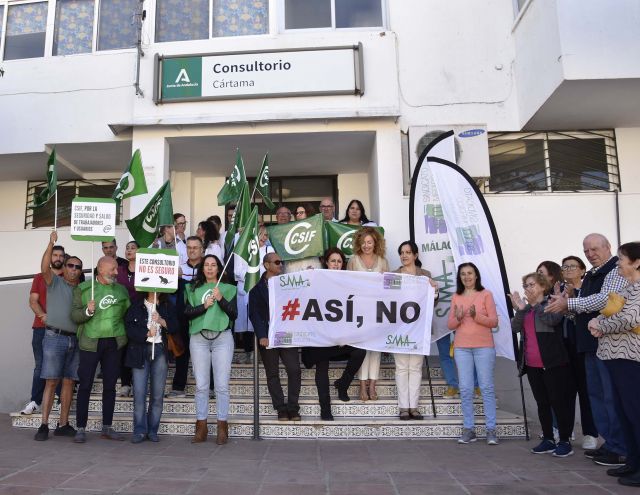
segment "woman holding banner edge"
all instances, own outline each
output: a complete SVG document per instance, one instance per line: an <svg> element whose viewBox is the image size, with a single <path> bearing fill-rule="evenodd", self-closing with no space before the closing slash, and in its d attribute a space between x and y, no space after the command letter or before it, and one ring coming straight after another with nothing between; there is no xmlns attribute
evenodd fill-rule
<svg viewBox="0 0 640 495"><path fill-rule="evenodd" d="M217 405L217 437L216 442L219 446L228 442L228 424L227 420L230 400L229 385L234 346L234 341L230 329L237 316L236 287L224 282L226 275L219 276L223 266L216 255L206 255L198 267L196 278L185 291L185 314L189 320L190 351L196 384L195 400L196 412L196 430L192 443L206 442L208 433L207 422L208 413L210 369L212 366L214 379Z"/></svg>
<svg viewBox="0 0 640 495"><path fill-rule="evenodd" d="M422 378L422 367L424 360L424 355L394 353L396 386L398 396L399 416L400 420L422 420L423 417L418 408L420 389ZM404 241L398 248L398 252L402 265L394 272L416 276L428 277L431 285L435 290L435 299L438 299L438 286L431 278L431 272L421 268L418 252L418 247L414 241Z"/></svg>
<svg viewBox="0 0 640 495"><path fill-rule="evenodd" d="M389 265L385 257L386 251L384 238L377 230L371 227L363 227L354 234L353 241L353 249L354 253L347 266L347 270L354 271L362 271L383 273L389 271ZM371 400L377 400L376 383L379 373L381 352L367 351L365 358L359 371L360 389L360 400L364 401Z"/></svg>
<svg viewBox="0 0 640 495"><path fill-rule="evenodd" d="M492 329L498 325L496 306L491 292L482 286L480 272L474 263L466 262L458 266L455 292L452 299L448 320L448 328L454 331L454 358L457 365L463 416L463 432L457 442L465 444L476 441L476 435L474 429L474 409L473 405L474 381L474 370L476 370L483 400L486 425L486 440L489 445L498 445L498 439L496 433L496 407L494 387L494 374L496 354L493 338Z"/></svg>

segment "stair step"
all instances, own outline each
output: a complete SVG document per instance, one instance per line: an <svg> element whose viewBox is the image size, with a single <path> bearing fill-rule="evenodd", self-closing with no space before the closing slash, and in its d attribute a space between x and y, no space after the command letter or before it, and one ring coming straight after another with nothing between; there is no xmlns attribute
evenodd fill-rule
<svg viewBox="0 0 640 495"><path fill-rule="evenodd" d="M261 418L260 433L261 438L351 439L428 438L456 438L462 433L462 418L428 417L421 421L400 421L397 417L348 419L338 418L332 422L321 421L317 418L303 416L303 420L299 422L286 421L282 422L273 417ZM159 434L190 436L194 434L195 419L193 415L162 415ZM500 438L524 438L525 434L522 417L498 411L497 433ZM230 416L229 421L229 432L231 437L242 438L249 438L253 436L253 422L251 418ZM11 418L13 427L36 429L40 424L40 415L22 416L18 413L12 413ZM113 427L122 432L132 432L133 422L130 414L114 413ZM87 427L87 431L101 431L101 415L90 412ZM483 419L476 420L476 432L482 437L485 431ZM210 416L208 428L211 435L215 435L216 429L215 418ZM75 426L75 417L70 422ZM52 424L56 420L52 414Z"/></svg>

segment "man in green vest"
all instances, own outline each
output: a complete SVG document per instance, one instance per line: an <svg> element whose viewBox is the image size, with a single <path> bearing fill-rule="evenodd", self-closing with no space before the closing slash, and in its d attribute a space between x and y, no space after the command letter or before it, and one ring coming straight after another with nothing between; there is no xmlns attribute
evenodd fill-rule
<svg viewBox="0 0 640 495"><path fill-rule="evenodd" d="M103 376L102 409L102 431L101 438L115 440L124 440L123 436L112 428L112 422L116 396L115 392L116 382L120 372L121 355L127 342L124 321L124 315L131 304L125 287L115 282L117 274L117 263L115 258L104 256L97 263L97 276L93 285L93 297L91 280L84 282L74 289L71 317L78 325L78 340L80 352L80 361L78 370L79 382L76 409L77 432L73 442L80 443L86 442L85 430L88 419L89 400L97 366L100 362Z"/></svg>

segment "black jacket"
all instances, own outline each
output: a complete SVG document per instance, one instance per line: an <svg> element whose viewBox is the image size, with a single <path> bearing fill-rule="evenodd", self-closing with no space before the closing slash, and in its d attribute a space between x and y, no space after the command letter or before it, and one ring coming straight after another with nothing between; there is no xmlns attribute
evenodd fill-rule
<svg viewBox="0 0 640 495"><path fill-rule="evenodd" d="M125 325L128 341L125 358L125 366L138 369L144 367L147 332L148 313L143 300L132 303L125 316ZM157 311L167 324L167 328L161 328L161 332L163 344L163 353L167 348L167 333L175 334L178 330L178 325L174 306L167 299L164 302L157 305Z"/></svg>
<svg viewBox="0 0 640 495"><path fill-rule="evenodd" d="M249 318L254 327L254 331L258 340L262 338L268 338L269 320L269 303L268 282L264 273L259 282L251 290L249 294Z"/></svg>
<svg viewBox="0 0 640 495"><path fill-rule="evenodd" d="M511 322L513 332L522 334L521 344L518 359L518 368L521 376L526 373L525 366L525 350L526 341L524 329L524 323L526 315L532 310L534 313L534 319L535 333L544 368L552 368L567 364L569 361L567 352L562 339L562 325L563 315L555 313L545 313L544 310L549 299L545 298L541 303L534 306L528 305L522 310L517 310Z"/></svg>

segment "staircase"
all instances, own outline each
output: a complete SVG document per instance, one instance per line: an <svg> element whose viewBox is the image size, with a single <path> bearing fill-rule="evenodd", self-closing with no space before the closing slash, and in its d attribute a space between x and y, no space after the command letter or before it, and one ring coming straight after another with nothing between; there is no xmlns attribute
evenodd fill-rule
<svg viewBox="0 0 640 495"><path fill-rule="evenodd" d="M340 402L332 386L332 412L335 418L333 422L320 420L320 412L314 378L314 369L302 369L302 384L300 396L300 411L302 422L278 421L267 390L264 369L259 363L260 394L260 436L264 438L328 438L332 439L433 438L456 438L461 434L462 424L460 398L443 398L446 387L440 368L430 368L435 401L436 417L434 419L425 367L419 409L426 418L421 421L400 421L398 417L393 357L383 353L379 380L377 386L378 400L363 402L358 399L359 387L356 379L349 391L351 402ZM230 388L229 434L233 437L251 438L253 434L253 364L232 364ZM193 435L195 422L195 406L193 397L195 382L190 372L186 398L165 398L159 433L167 435ZM524 438L525 430L522 416L497 410L497 433L500 438ZM133 398L117 397L113 425L118 431L131 432L133 428ZM101 402L102 380L96 378L89 405L88 431L99 431L101 427ZM12 426L22 428L39 428L41 415L22 416L19 412L11 414ZM475 400L476 430L480 437L484 434L484 422L482 400ZM211 398L209 405L209 433L216 434L216 400ZM345 363L332 363L329 371L330 383L341 375ZM50 418L50 425L56 425L59 405L55 405ZM174 368L170 366L166 389L170 391ZM281 365L280 374L286 395L286 373ZM75 423L75 400L70 416L71 424Z"/></svg>

